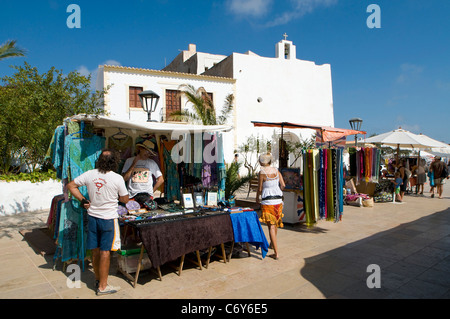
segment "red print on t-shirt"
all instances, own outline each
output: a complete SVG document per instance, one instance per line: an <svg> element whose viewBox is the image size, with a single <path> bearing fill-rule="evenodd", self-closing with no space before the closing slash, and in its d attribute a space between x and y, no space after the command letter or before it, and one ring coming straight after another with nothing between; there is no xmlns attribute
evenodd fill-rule
<svg viewBox="0 0 450 319"><path fill-rule="evenodd" d="M102 188L100 187L103 187L103 184L99 182L95 182L95 186L97 187L97 191L98 191Z"/></svg>
<svg viewBox="0 0 450 319"><path fill-rule="evenodd" d="M93 180L94 185L97 187L97 194L101 194L99 192L102 187L106 184L107 184L105 180L101 178L97 178Z"/></svg>

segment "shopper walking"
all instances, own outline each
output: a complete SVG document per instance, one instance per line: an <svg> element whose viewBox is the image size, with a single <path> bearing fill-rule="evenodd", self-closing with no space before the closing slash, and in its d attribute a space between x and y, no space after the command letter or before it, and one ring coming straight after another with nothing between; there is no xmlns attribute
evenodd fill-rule
<svg viewBox="0 0 450 319"><path fill-rule="evenodd" d="M127 203L129 199L128 192L123 177L114 172L118 170L119 160L118 154L113 150L103 150L98 159L97 164L95 169L83 173L68 184L68 189L73 195L77 199L82 203L88 214L88 229L87 248L92 250L93 265L96 281L96 291L97 295L103 295L117 292L121 288L109 286L107 281L110 267L110 251L115 251L120 249L120 237L118 221L118 202ZM89 201L82 195L78 188L82 186L86 186L88 191Z"/></svg>
<svg viewBox="0 0 450 319"><path fill-rule="evenodd" d="M424 188L424 183L426 182L427 174L426 176L425 165L425 160L421 159L420 158L419 164L414 168L413 173L415 173L416 177L416 195L418 192L421 196L423 194Z"/></svg>
<svg viewBox="0 0 450 319"><path fill-rule="evenodd" d="M434 182L439 198L442 198L443 187L444 181L447 177L448 180L448 170L447 166L443 161L442 163L441 158L440 156L436 156L433 162L430 167L430 169L432 172L434 176ZM434 193L430 196L434 198Z"/></svg>
<svg viewBox="0 0 450 319"><path fill-rule="evenodd" d="M404 195L406 190L407 190L407 186L409 182L409 180L411 173L407 168L406 165L406 160L404 159L403 158L400 162L398 169L399 174L400 172L400 177L402 178L403 182L400 186L400 196L403 202Z"/></svg>
<svg viewBox="0 0 450 319"><path fill-rule="evenodd" d="M272 162L272 155L268 153L260 156L259 161L261 168L258 177L258 187L256 197L256 203L260 203L262 211L260 221L265 223L268 225L270 241L270 248L274 249L274 254L269 256L275 259L278 259L277 232L278 227L283 227L282 218L284 216L282 212L283 208L283 195L282 190L284 189L285 185L283 178L278 169L270 166Z"/></svg>

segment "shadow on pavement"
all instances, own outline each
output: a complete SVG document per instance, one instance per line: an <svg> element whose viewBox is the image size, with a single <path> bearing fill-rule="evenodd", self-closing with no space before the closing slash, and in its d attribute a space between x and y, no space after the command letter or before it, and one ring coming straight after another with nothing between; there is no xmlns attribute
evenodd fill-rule
<svg viewBox="0 0 450 319"><path fill-rule="evenodd" d="M416 299L429 298L450 298L450 208L419 219L413 222L402 224L394 228L330 251L305 259L305 266L301 269L300 274L314 285L327 298L377 299L382 298L412 298ZM379 271L375 271L368 266L375 265L379 266ZM380 288L368 288L376 283L380 283Z"/></svg>

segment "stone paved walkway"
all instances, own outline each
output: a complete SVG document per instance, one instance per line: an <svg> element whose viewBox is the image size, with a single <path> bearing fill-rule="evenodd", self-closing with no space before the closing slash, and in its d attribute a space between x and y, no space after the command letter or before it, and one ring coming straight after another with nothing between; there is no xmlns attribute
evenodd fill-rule
<svg viewBox="0 0 450 319"><path fill-rule="evenodd" d="M288 225L278 231L280 258L276 260L269 258L262 259L260 252L253 249L250 258L243 253L226 264L215 259L207 269L200 270L186 261L181 277L169 266L162 267L163 277L161 282L151 271L142 272L136 289L120 274L115 272L114 260L109 282L122 288L116 295L97 297L94 291L94 277L92 268L88 267L81 275L81 288L68 288L66 281L70 273L64 273L60 267L54 270L52 256L41 256L24 240L19 230L44 227L49 212L45 211L0 217L0 299L17 298L97 299L118 298L124 299L157 298L237 299L246 298L254 299L363 298L450 298L450 187L448 182L444 190L444 199L430 198L427 192L424 197L406 196L404 204L378 203L372 208L345 206L343 220L338 223L320 221L314 229L307 229L302 225ZM372 271L368 272L368 265L379 265L381 287L369 289L367 285L367 278L372 275ZM267 228L262 226L268 237Z"/></svg>

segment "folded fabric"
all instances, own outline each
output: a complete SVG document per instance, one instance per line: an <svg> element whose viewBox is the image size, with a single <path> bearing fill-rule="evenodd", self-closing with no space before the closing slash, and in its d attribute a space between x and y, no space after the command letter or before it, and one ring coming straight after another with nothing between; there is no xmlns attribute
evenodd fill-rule
<svg viewBox="0 0 450 319"><path fill-rule="evenodd" d="M267 254L269 245L262 228L257 214L255 211L246 211L241 213L234 213L230 214L232 225L233 226L234 240L236 242L247 242L254 246L258 249L261 247L262 258L265 258L266 254Z"/></svg>

